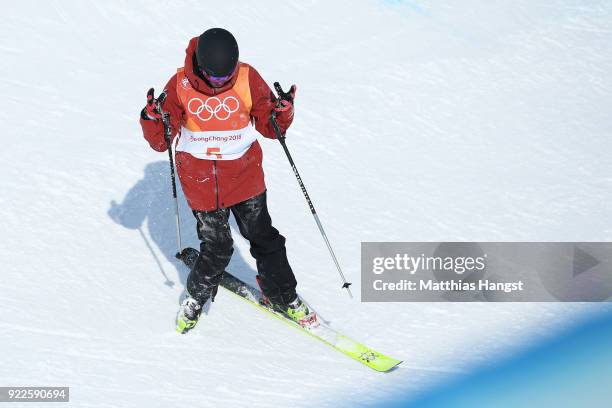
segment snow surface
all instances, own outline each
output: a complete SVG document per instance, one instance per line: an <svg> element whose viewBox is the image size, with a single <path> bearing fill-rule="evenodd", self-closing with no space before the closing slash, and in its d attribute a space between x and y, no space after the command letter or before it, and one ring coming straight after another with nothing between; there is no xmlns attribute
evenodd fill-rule
<svg viewBox="0 0 612 408"><path fill-rule="evenodd" d="M363 304L339 291L339 279L280 147L275 141L262 140L271 212L275 224L288 239L288 250L303 296L342 332L406 362L389 374L378 374L223 293L194 332L182 337L174 333L174 318L188 271L174 261L175 238L166 155L149 150L136 120L150 85L159 90L183 60L187 40L212 26L225 26L238 37L242 59L254 65L270 83L299 84L295 121L287 141L345 271L359 293L360 241L607 241L612 239L612 141L612 4L608 1L547 0L483 1L237 1L216 3L188 1L26 1L4 7L0 36L0 122L2 126L0 217L2 228L0 298L0 385L70 385L72 407L208 407L327 406L369 404L400 390L416 393L444 377L460 375L474 365L496 360L524 345L551 335L582 316L605 309L598 304ZM252 283L255 271L246 243L235 234L237 251L229 269ZM192 217L183 199L180 205L186 243L197 245Z"/></svg>

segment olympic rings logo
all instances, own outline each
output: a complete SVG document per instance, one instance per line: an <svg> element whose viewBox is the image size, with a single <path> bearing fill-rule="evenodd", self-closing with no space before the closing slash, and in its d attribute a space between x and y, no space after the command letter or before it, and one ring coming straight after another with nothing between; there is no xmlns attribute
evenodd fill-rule
<svg viewBox="0 0 612 408"><path fill-rule="evenodd" d="M238 99L232 96L228 96L222 101L217 97L211 97L204 101L199 98L192 98L188 103L188 109L190 113L196 115L201 121L210 121L213 117L221 121L229 119L230 115L238 110L240 106Z"/></svg>

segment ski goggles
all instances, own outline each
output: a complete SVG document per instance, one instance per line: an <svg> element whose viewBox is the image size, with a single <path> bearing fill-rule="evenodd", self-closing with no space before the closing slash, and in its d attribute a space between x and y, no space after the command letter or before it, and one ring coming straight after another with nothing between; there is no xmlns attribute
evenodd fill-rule
<svg viewBox="0 0 612 408"><path fill-rule="evenodd" d="M219 86L224 84L230 79L231 79L232 75L221 76L217 76L211 75L207 73L203 70L201 70L202 75L213 85L215 85Z"/></svg>

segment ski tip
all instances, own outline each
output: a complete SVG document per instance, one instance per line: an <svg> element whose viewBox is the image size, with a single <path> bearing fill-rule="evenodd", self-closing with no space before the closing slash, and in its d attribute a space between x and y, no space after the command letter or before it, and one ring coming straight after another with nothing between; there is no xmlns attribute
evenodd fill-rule
<svg viewBox="0 0 612 408"><path fill-rule="evenodd" d="M389 364L379 365L381 366L371 365L370 367L379 372L383 372L385 373L393 371L397 369L398 367L403 361L396 361L398 360L391 362L387 363Z"/></svg>
<svg viewBox="0 0 612 408"><path fill-rule="evenodd" d="M404 361L394 359L383 355L378 356L380 357L370 360L361 360L364 364L378 372L389 372L394 370Z"/></svg>
<svg viewBox="0 0 612 408"><path fill-rule="evenodd" d="M403 364L403 361L398 361L397 363L388 370L386 371L389 371L397 369L402 362Z"/></svg>

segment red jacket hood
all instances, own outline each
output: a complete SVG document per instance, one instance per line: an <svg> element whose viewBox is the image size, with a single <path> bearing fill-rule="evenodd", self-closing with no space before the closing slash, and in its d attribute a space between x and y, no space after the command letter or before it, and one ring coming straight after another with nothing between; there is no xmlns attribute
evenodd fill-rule
<svg viewBox="0 0 612 408"><path fill-rule="evenodd" d="M184 68L184 72L190 83L194 89L207 95L215 95L226 91L232 88L236 82L238 70L241 64L239 61L230 79L226 84L219 88L214 88L210 86L199 76L195 74L194 65L195 57L195 53L198 41L198 37L195 37L190 40L186 50L186 54Z"/></svg>

